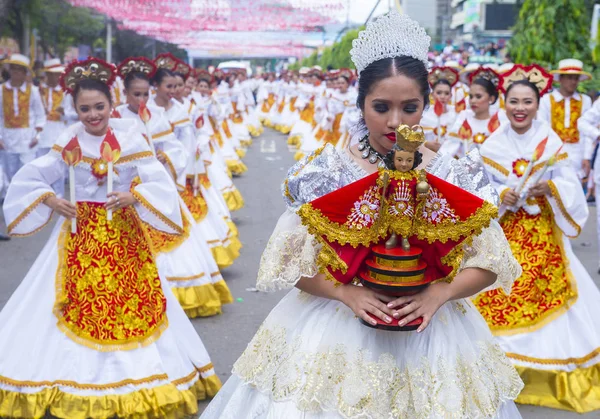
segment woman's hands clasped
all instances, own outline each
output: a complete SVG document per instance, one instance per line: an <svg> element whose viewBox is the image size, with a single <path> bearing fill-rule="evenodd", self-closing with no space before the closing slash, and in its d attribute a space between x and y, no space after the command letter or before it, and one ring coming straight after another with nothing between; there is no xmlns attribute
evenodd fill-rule
<svg viewBox="0 0 600 419"><path fill-rule="evenodd" d="M392 309L385 304L393 300L393 297L378 293L368 288L349 284L340 287L340 293L339 300L350 308L354 312L356 316L370 324L375 325L378 323L368 315L373 315L388 323L392 323L394 321L392 317L393 313Z"/></svg>
<svg viewBox="0 0 600 419"><path fill-rule="evenodd" d="M387 307L394 310L392 316L396 319L401 319L398 326L403 326L421 317L423 318L423 322L417 330L417 332L421 332L427 328L431 320L440 307L450 299L447 290L448 284L444 282L440 282L432 284L415 295L400 297L388 303Z"/></svg>

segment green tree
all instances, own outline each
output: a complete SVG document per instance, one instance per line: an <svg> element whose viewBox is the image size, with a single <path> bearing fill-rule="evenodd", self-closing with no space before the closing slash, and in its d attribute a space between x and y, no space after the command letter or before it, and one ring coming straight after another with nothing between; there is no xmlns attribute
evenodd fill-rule
<svg viewBox="0 0 600 419"><path fill-rule="evenodd" d="M591 3L586 0L523 0L516 24L513 29L514 35L509 44L509 52L515 62L525 64L536 63L550 67L555 66L559 60L567 58L578 58L590 64L591 56L589 44L591 14L588 11Z"/></svg>

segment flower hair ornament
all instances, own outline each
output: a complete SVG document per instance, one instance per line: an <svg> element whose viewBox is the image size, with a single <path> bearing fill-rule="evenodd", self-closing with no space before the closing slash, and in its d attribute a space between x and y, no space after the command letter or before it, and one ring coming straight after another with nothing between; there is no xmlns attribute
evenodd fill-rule
<svg viewBox="0 0 600 419"><path fill-rule="evenodd" d="M528 66L524 66L520 64L516 64L511 70L502 75L500 83L500 88L504 94L507 90L514 82L522 80L527 80L536 86L541 96L548 92L552 86L553 76L542 67L536 64L533 64Z"/></svg>
<svg viewBox="0 0 600 419"><path fill-rule="evenodd" d="M157 68L153 61L145 57L128 57L120 63L117 69L119 75L124 79L130 72L139 72L144 74L148 76L148 78L152 78L156 72Z"/></svg>
<svg viewBox="0 0 600 419"><path fill-rule="evenodd" d="M497 90L499 88L501 76L497 72L490 68L486 67L481 67L474 71L475 72L470 73L468 78L471 85L475 80L480 78L488 81L492 83Z"/></svg>
<svg viewBox="0 0 600 419"><path fill-rule="evenodd" d="M116 78L116 68L111 64L97 58L90 57L86 60L80 61L74 61L69 64L60 78L60 86L68 93L72 94L75 87L81 80L88 79L92 79L97 80L111 87Z"/></svg>
<svg viewBox="0 0 600 419"><path fill-rule="evenodd" d="M172 71L174 71L179 61L177 58L170 53L161 53L155 58L154 63L158 69L163 68Z"/></svg>
<svg viewBox="0 0 600 419"><path fill-rule="evenodd" d="M433 68L428 76L428 80L431 87L432 87L440 80L446 80L450 83L451 87L455 86L459 80L459 73L456 69L449 67L440 66Z"/></svg>
<svg viewBox="0 0 600 419"><path fill-rule="evenodd" d="M367 24L366 29L360 32L357 39L353 40L350 55L359 75L366 68L372 63L383 59L404 56L408 56L421 61L426 67L428 63L428 52L431 39L420 25L405 14L401 14L395 9Z"/></svg>

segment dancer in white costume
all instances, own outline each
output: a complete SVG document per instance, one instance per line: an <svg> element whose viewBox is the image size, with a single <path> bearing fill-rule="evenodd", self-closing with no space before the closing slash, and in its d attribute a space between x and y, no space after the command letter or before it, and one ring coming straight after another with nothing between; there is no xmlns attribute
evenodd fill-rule
<svg viewBox="0 0 600 419"><path fill-rule="evenodd" d="M592 279L573 252L569 237L578 237L588 217L588 207L576 172L564 151L562 140L545 121L535 120L541 95L551 87L552 76L539 66L529 67L516 66L519 71L504 77L502 84L506 93L506 112L510 122L497 130L483 145L480 151L493 184L502 198L500 209L500 222L515 256L523 268L523 275L516 280L510 294L492 290L477 297L475 304L486 319L497 340L524 379L525 387L516 402L583 412L600 410L600 304L600 293ZM536 153L538 158L528 171L529 163ZM555 164L546 166L550 158L555 158ZM537 80L535 85L528 80Z"/></svg>
<svg viewBox="0 0 600 419"><path fill-rule="evenodd" d="M439 282L412 297L386 305L383 297L364 287L349 284L338 286L321 275L316 265L318 246L295 212L299 205L335 190L376 171L379 158L395 144L387 136L400 124L416 125L419 121L429 93L426 67L429 39L424 30L406 16L394 11L369 24L354 43L352 56L360 77L359 102L366 124L364 143L375 160L362 159L356 144L342 153L329 144L292 168L284 185L288 209L281 218L265 250L259 272L258 288L268 290L295 287L270 314L233 368L233 375L201 418L305 418L495 418L512 419L521 417L513 402L523 384L489 331L483 318L465 298L487 287L508 286L521 272L497 224L493 223L475 239L456 278L451 283ZM394 332L372 329L361 324L356 317L372 322L367 312L393 323L404 314L413 319L423 315L424 322L419 332ZM458 168L459 164L451 159L431 161L432 153L421 147L431 170L444 177L442 167ZM460 169L482 170L470 159ZM482 182L475 190L480 193L487 191ZM405 308L398 308L400 303L409 303ZM461 179L470 185L471 177Z"/></svg>
<svg viewBox="0 0 600 419"><path fill-rule="evenodd" d="M456 119L456 114L452 105L450 105L452 87L457 83L458 77L455 71L444 67L433 69L429 76L429 80L432 90L432 95L433 104L423 114L421 124L425 132L427 141L427 147L437 152L448 137L449 130L453 125Z"/></svg>
<svg viewBox="0 0 600 419"><path fill-rule="evenodd" d="M180 418L197 413L197 400L216 394L220 385L204 346L163 278L159 276L150 249L141 228L142 221L168 234L180 234L183 229L176 188L165 169L154 157L144 138L133 129L130 121L109 120L111 100L108 84L113 78L112 65L92 59L85 62L73 63L67 70L64 85L75 89L73 95L80 121L60 137L50 153L24 166L13 179L4 206L11 234L18 236L33 234L49 223L54 212L61 215L46 245L22 282L0 314L0 417L41 418L48 412L57 418L74 419L121 417ZM67 169L63 158L77 160L82 159L73 172L77 205L55 196L51 184ZM107 162L116 157L113 193L107 193ZM72 223L67 219L76 219L76 233L72 232ZM94 79L78 80L83 75ZM112 213L112 221L108 220L109 209Z"/></svg>
<svg viewBox="0 0 600 419"><path fill-rule="evenodd" d="M154 251L158 252L156 262L160 274L165 276L175 295L189 317L218 315L222 312L222 305L234 301L198 225L181 198L179 199L184 225L184 234L176 236L166 235L148 225L144 225L152 243ZM149 99L150 82L149 78L157 71L152 61L139 57L129 57L118 66L119 74L124 78L124 92L127 104L119 106L117 110L121 118L135 121L137 130L142 135L151 135L156 154L175 182L183 185L188 158L188 154L183 145L175 136L162 108L155 107L147 108L148 112L141 112L149 120L145 124L139 114L140 106Z"/></svg>
<svg viewBox="0 0 600 419"><path fill-rule="evenodd" d="M491 108L497 101L499 96L498 87L501 77L491 69L481 68L471 75L471 80L469 100L470 108L459 113L449 132L448 137L439 150L439 154L449 154L456 157L463 157L471 150L475 148L479 149L491 134L500 127L501 123L508 123L503 109L493 114Z"/></svg>
<svg viewBox="0 0 600 419"><path fill-rule="evenodd" d="M211 187L201 155L197 159L198 146L194 128L185 108L173 98L176 80L174 73L168 69L177 66L169 61L177 60L169 55L158 56L155 62L159 68L153 79L157 92L156 96L148 101L149 107L160 107L165 109L165 116L174 128L174 134L189 152L185 173L185 184L179 184L180 194L202 231L217 263L220 268L230 266L239 255L241 244L236 236L236 230L225 217L221 203L206 191ZM193 193L195 185L197 186L197 193ZM196 176L199 182L194 181Z"/></svg>

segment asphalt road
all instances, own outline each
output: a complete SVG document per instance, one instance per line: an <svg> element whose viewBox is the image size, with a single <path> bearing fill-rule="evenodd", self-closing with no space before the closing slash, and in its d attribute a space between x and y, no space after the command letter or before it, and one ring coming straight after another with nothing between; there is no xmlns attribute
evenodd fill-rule
<svg viewBox="0 0 600 419"><path fill-rule="evenodd" d="M229 376L233 364L242 352L266 316L282 297L283 293L264 294L253 291L261 254L280 215L285 209L279 188L288 169L294 162L292 153L288 152L285 136L267 129L261 137L255 140L244 160L249 169L247 173L234 181L246 200L246 207L232 215L239 228L240 236L244 246L240 257L233 266L222 271L236 301L224 309L224 313L216 317L191 320L211 355L217 373L224 382ZM31 237L14 239L9 242L0 242L0 308L2 308L30 267L48 238L51 228L47 227L36 235ZM574 250L599 286L600 276L596 275L598 257L597 250L595 208L592 208L592 214L580 238L574 241ZM519 406L524 419L583 419L600 418L600 413L583 415L529 406ZM5 227L0 216L0 229ZM207 404L201 403L201 410Z"/></svg>

